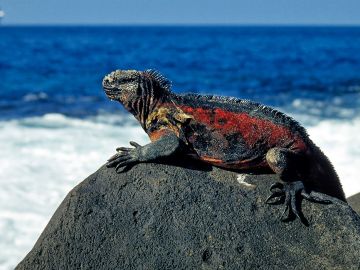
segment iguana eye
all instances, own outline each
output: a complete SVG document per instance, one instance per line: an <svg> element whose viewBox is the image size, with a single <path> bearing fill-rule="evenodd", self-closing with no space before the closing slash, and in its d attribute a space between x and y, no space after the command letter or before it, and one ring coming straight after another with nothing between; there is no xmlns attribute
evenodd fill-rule
<svg viewBox="0 0 360 270"><path fill-rule="evenodd" d="M134 82L134 79L130 78L124 78L118 81L120 82L118 83L122 84Z"/></svg>

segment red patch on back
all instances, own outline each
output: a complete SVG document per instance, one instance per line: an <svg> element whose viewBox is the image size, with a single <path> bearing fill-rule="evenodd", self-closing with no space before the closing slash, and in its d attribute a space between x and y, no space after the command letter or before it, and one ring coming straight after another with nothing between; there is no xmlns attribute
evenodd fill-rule
<svg viewBox="0 0 360 270"><path fill-rule="evenodd" d="M210 129L218 130L220 132L225 135L227 134L240 133L247 144L250 148L260 141L267 144L269 148L277 146L284 146L293 140L293 143L291 149L300 151L306 148L305 144L298 136L294 136L288 128L284 126L278 125L268 120L254 117L256 116L251 116L247 113L241 113L231 112L218 108L211 110L200 108L194 108L187 106L179 106L184 112L193 116L195 120L205 125Z"/></svg>

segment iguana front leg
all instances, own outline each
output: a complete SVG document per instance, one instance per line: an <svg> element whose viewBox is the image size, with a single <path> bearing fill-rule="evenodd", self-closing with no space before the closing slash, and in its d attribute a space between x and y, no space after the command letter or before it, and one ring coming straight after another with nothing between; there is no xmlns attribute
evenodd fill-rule
<svg viewBox="0 0 360 270"><path fill-rule="evenodd" d="M130 141L130 145L134 146L135 148L120 147L116 149L118 153L111 157L106 165L108 167L115 167L117 172L119 168L130 165L134 165L138 163L148 162L153 161L170 156L176 152L180 147L180 139L173 133L168 133L157 140L146 145L142 146L135 142Z"/></svg>
<svg viewBox="0 0 360 270"><path fill-rule="evenodd" d="M308 165L305 157L302 155L285 148L272 148L267 152L266 157L267 162L272 170L280 176L284 183L279 182L272 185L270 189L273 193L267 198L266 203L273 204L285 203L285 208L281 217L283 221L287 221L294 215L300 219L303 223L307 224L306 220L301 212L300 207L301 197L313 202L326 203L332 203L331 199L317 192L307 190L306 185L306 177L308 177L307 167ZM287 211L289 213L284 217Z"/></svg>

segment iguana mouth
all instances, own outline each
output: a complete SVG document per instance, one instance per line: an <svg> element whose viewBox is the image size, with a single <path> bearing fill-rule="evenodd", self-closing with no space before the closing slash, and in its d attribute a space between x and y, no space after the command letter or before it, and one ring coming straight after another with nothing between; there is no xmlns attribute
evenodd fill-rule
<svg viewBox="0 0 360 270"><path fill-rule="evenodd" d="M110 98L112 100L116 99L117 95L116 94L113 90L114 89L109 89L104 87L105 92L109 99Z"/></svg>
<svg viewBox="0 0 360 270"><path fill-rule="evenodd" d="M109 83L105 81L105 80L104 78L102 85L105 92L107 96L111 99L115 99L118 93L118 89L114 86L107 84Z"/></svg>

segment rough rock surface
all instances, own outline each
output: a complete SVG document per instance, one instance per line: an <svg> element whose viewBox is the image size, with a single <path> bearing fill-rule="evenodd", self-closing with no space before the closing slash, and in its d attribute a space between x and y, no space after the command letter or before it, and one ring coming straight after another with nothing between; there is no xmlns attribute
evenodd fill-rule
<svg viewBox="0 0 360 270"><path fill-rule="evenodd" d="M57 210L31 251L16 269L295 269L360 269L360 217L346 204L341 202L329 205L302 202L302 208L310 226L305 226L298 220L284 224L279 219L283 207L266 205L264 201L269 194L269 186L278 179L272 175L241 175L215 168L192 163L184 166L174 166L158 164L140 164L121 174L116 174L113 168L102 167L73 189L67 196Z"/></svg>
<svg viewBox="0 0 360 270"><path fill-rule="evenodd" d="M348 198L347 199L350 206L360 215L360 193L358 193Z"/></svg>

